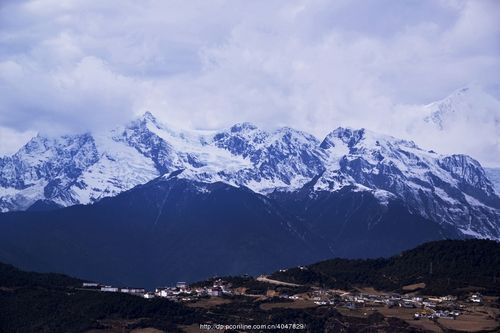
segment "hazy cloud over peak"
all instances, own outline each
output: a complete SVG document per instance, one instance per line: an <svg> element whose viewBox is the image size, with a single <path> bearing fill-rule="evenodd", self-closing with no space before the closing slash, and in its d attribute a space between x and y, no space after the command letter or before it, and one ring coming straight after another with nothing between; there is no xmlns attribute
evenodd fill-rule
<svg viewBox="0 0 500 333"><path fill-rule="evenodd" d="M251 121L265 127L286 125L300 128L321 136L339 125L369 128L398 135L416 136L407 130L412 118L408 114L414 105L425 104L441 98L473 81L498 98L500 91L498 76L500 69L500 4L496 1L251 1L69 1L39 0L35 1L3 1L0 7L0 125L12 132L40 131L45 132L79 131L111 126L148 110L164 121L181 127L210 128L228 126L236 122ZM500 135L495 127L487 134L494 147ZM19 142L13 139L12 148Z"/></svg>

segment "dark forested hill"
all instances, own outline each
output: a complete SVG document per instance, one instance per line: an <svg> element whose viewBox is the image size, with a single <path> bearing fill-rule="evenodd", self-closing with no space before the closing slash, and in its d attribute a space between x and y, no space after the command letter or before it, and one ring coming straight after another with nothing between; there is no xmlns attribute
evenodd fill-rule
<svg viewBox="0 0 500 333"><path fill-rule="evenodd" d="M494 241L473 239L469 240L447 240L431 242L419 246L411 250L405 251L399 255L388 258L357 260L337 259L327 260L301 268L294 268L274 273L272 277L279 280L302 284L317 285L338 288L351 288L355 286L371 286L385 290L398 290L406 285L422 282L426 284L425 292L437 294L458 293L465 290L469 287L489 293L500 294L500 244Z"/></svg>
<svg viewBox="0 0 500 333"><path fill-rule="evenodd" d="M63 332L67 333L76 332L83 332L92 328L104 328L100 320L112 318L120 320L134 320L138 322L144 321L143 325L148 326L148 322L153 322L156 327L171 331L177 331L175 324L192 323L194 311L179 304L163 299L148 300L135 296L118 293L104 293L77 289L83 281L78 279L59 274L26 272L19 270L10 265L0 264L0 332Z"/></svg>

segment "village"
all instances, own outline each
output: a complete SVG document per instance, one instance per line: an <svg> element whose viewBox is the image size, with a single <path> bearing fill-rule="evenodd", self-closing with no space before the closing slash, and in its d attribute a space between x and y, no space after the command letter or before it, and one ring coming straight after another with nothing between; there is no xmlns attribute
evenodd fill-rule
<svg viewBox="0 0 500 333"><path fill-rule="evenodd" d="M90 282L84 282L82 286L84 289L93 290L104 292L116 292L125 293L149 299L157 297L167 298L167 299L178 302L192 302L204 297L220 297L224 295L232 295L235 293L231 288L230 284L225 283L223 280L219 279L214 282L213 287L192 288L185 282L177 282L176 287L162 287L156 288L154 292L145 290L145 288L117 287Z"/></svg>
<svg viewBox="0 0 500 333"><path fill-rule="evenodd" d="M380 292L372 289L368 290L348 291L313 287L304 292L293 293L294 289L301 286L279 281L272 280L265 276L259 276L254 280L262 283L266 283L270 286L264 293L249 293L246 287L236 286L222 278L213 278L208 285L190 285L185 282L179 282L174 286L157 288L153 291L147 291L143 288L121 288L93 283L84 282L82 288L103 292L114 292L125 293L148 299L157 298L165 298L172 301L186 303L189 307L211 299L213 304L223 304L230 301L232 296L243 296L265 302L268 308L277 307L284 307L303 308L319 306L327 306L334 307L346 315L366 315L370 312L377 311L385 315L397 317L402 314L407 316L403 319L415 321L426 319L435 322L439 319L448 320L455 320L465 313L470 313L475 306L482 306L491 300L476 292L469 293L467 297L445 296L421 296L414 292L404 294ZM277 290L277 286L283 287L287 292Z"/></svg>

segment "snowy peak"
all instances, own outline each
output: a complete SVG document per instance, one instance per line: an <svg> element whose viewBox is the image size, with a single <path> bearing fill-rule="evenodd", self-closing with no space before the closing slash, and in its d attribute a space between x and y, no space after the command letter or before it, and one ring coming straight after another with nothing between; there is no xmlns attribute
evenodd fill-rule
<svg viewBox="0 0 500 333"><path fill-rule="evenodd" d="M247 122L242 122L244 123L238 123L234 125L230 128L230 132L235 133L250 132L258 130L258 127L255 125L251 123Z"/></svg>
<svg viewBox="0 0 500 333"><path fill-rule="evenodd" d="M323 142L325 142L325 146L329 144L326 142L333 142L334 137L335 138L339 139L350 147L352 147L358 143L358 142L364 138L365 133L365 129L355 129L339 127L333 131L327 136Z"/></svg>
<svg viewBox="0 0 500 333"><path fill-rule="evenodd" d="M150 121L148 122L156 123L157 121L156 117L154 117L154 115L149 111L147 111L139 118L145 121Z"/></svg>
<svg viewBox="0 0 500 333"><path fill-rule="evenodd" d="M149 111L122 127L106 132L49 138L40 136L35 137L14 155L0 159L0 207L3 211L25 209L38 200L48 200L62 206L92 203L104 197L113 196L163 175L174 175L178 178L205 183L221 182L238 187L246 187L261 194L268 194L274 191L294 192L307 189L313 192L334 192L344 189L370 192L384 205L395 200L403 202L413 214L458 228L465 234L485 237L500 238L500 201L480 164L470 157L463 155L444 156L421 149L413 142L373 132L366 129L337 128L320 141L313 135L287 127L267 132L250 123L240 123L220 131L188 131L171 128L157 120Z"/></svg>
<svg viewBox="0 0 500 333"><path fill-rule="evenodd" d="M457 90L444 99L434 102L425 106L424 111L427 114L424 119L425 122L432 124L441 130L446 129L458 122L465 123L470 120L488 122L492 121L497 123L500 119L500 102L486 92L476 84L471 84Z"/></svg>
<svg viewBox="0 0 500 333"><path fill-rule="evenodd" d="M490 196L496 196L493 185L487 177L485 171L481 166L479 162L466 155L454 154L454 155L442 157L439 161L439 165L444 169L450 172L450 174L462 183L482 190L486 194Z"/></svg>
<svg viewBox="0 0 500 333"><path fill-rule="evenodd" d="M98 158L95 143L92 136L86 132L86 134L70 136L64 136L56 138L50 138L39 135L32 139L15 154L11 158L16 165L13 171L9 176L13 181L18 180L22 180L24 185L28 185L30 181L34 181L38 178L42 178L48 181L55 177L70 178L79 175L83 170L96 162Z"/></svg>
<svg viewBox="0 0 500 333"><path fill-rule="evenodd" d="M133 120L126 125L126 128L146 128L151 127L161 129L167 127L159 121L150 111L146 111L146 112L137 118L138 119Z"/></svg>
<svg viewBox="0 0 500 333"><path fill-rule="evenodd" d="M469 235L500 238L500 200L496 195L479 162L465 155L444 156L421 149L413 142L375 133L367 130L356 130L339 128L328 135L320 146L328 153L325 172L314 181L312 191L337 191L347 186L355 186L358 190L371 191L376 197L397 199L403 201L413 213L432 220L460 226L460 230Z"/></svg>
<svg viewBox="0 0 500 333"><path fill-rule="evenodd" d="M255 154L262 144L263 145L269 134L261 130L255 125L248 123L239 123L224 131L217 133L212 137L212 141L216 147L228 150L230 152L235 155L239 155L245 158Z"/></svg>

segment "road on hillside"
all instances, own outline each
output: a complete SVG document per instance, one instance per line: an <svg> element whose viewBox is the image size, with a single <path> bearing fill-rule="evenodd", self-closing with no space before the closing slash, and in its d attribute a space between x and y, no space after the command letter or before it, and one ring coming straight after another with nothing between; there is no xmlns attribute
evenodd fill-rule
<svg viewBox="0 0 500 333"><path fill-rule="evenodd" d="M272 279L269 279L266 275L262 275L256 278L257 281L273 284L277 285L281 285L293 287L298 287L302 285L290 283Z"/></svg>

